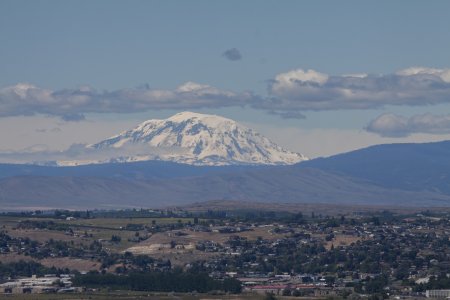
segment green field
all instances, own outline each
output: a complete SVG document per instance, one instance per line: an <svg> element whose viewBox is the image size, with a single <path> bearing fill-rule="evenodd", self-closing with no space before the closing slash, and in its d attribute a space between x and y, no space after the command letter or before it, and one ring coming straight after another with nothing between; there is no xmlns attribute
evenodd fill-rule
<svg viewBox="0 0 450 300"><path fill-rule="evenodd" d="M53 218L43 218L21 217L0 216L0 226L9 224L10 225L16 224L21 221L27 220L38 221L53 221L57 223L66 224L73 226L85 226L100 227L114 229L118 229L127 225L128 224L132 224L151 225L154 220L156 224L175 224L179 222L184 223L193 222L194 218L104 218L78 219L69 221L61 219L61 220Z"/></svg>

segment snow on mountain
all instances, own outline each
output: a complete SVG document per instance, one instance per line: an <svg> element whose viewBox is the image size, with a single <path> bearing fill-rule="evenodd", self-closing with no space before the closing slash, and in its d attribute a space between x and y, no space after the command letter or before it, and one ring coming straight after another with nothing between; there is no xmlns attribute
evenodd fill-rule
<svg viewBox="0 0 450 300"><path fill-rule="evenodd" d="M127 162L149 160L163 160L196 165L262 164L274 165L283 164L294 164L308 159L301 154L288 151L277 145L258 133L229 119L215 115L211 115L188 112L182 112L164 120L147 120L136 127L95 144L88 145L87 149L103 152L116 153L122 153L121 155L108 160L108 162ZM129 150L130 155L125 154Z"/></svg>

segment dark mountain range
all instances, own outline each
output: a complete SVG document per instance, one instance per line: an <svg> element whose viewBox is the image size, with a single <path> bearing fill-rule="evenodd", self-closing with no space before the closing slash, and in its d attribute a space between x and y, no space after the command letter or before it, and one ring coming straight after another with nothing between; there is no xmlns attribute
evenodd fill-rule
<svg viewBox="0 0 450 300"><path fill-rule="evenodd" d="M327 172L332 172L336 174L343 174L347 176L366 180L383 187L388 188L404 189L415 191L429 191L438 192L450 195L450 141L442 141L444 142L410 144L411 143L399 144L388 144L378 145L326 158L317 159L298 164L297 167L304 168L317 168Z"/></svg>
<svg viewBox="0 0 450 300"><path fill-rule="evenodd" d="M158 161L112 164L99 164L71 167L44 167L25 165L0 165L0 202L3 210L29 208L109 208L132 207L158 207L172 205L178 205L211 200L229 200L256 201L268 203L317 203L361 205L435 207L450 206L450 183L448 179L450 172L450 141L441 143L380 145L326 158L318 159L290 166L264 166L259 167L241 166L194 166Z"/></svg>
<svg viewBox="0 0 450 300"><path fill-rule="evenodd" d="M357 205L422 206L426 205L437 206L446 206L450 204L450 196L429 192L415 192L384 188L356 179L332 174L317 169L275 168L271 170L252 171L195 177L187 177L170 179L134 180L88 177L57 177L19 176L0 179L0 201L3 210L49 208L70 208L74 209L87 208L161 207L171 205L180 205L211 200L239 200L275 203L319 203Z"/></svg>

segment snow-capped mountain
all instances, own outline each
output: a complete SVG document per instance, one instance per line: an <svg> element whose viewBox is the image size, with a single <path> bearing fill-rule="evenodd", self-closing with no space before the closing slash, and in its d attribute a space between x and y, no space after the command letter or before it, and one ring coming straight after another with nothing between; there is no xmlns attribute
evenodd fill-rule
<svg viewBox="0 0 450 300"><path fill-rule="evenodd" d="M288 151L277 145L253 130L239 124L233 120L218 116L188 112L182 112L164 120L148 120L129 130L95 144L88 145L86 148L97 152L120 153L120 155L103 162L127 162L149 160L163 160L196 165L221 165L244 164L266 164L270 165L285 164L293 164L308 159L301 154ZM71 163L75 165L84 163Z"/></svg>

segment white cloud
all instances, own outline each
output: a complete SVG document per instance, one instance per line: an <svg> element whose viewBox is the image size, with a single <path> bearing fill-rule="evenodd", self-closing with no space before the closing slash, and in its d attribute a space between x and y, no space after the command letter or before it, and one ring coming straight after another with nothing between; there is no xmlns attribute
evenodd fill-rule
<svg viewBox="0 0 450 300"><path fill-rule="evenodd" d="M444 103L450 103L450 69L436 69L415 67L399 71L393 74L380 75L368 74L357 74L329 75L310 70L305 71L300 69L278 74L269 86L269 96L253 106L257 108L280 112L334 110L351 109L370 109L381 108L387 105L404 105L415 106L432 105Z"/></svg>
<svg viewBox="0 0 450 300"><path fill-rule="evenodd" d="M365 129L370 132L376 133L382 136L399 137L409 136L408 129L408 119L402 116L386 113L388 114L383 114L379 116L375 119L370 122Z"/></svg>
<svg viewBox="0 0 450 300"><path fill-rule="evenodd" d="M38 114L58 116L66 120L76 121L83 120L85 113L131 113L165 109L180 110L188 110L233 107L250 107L266 111L287 118L303 118L306 111L379 109L389 105L420 106L450 103L450 69L438 69L418 67L413 67L390 74L381 75L360 73L337 75L329 75L313 70L298 69L278 74L268 83L268 95L259 96L249 92L237 92L224 90L208 85L189 81L173 89L162 89L146 87L122 89L113 91L100 91L88 86L73 89L51 90L23 83L8 87L0 88L0 117L11 116L26 116Z"/></svg>
<svg viewBox="0 0 450 300"><path fill-rule="evenodd" d="M0 89L0 117L11 116L28 116L38 114L58 116L68 121L84 120L84 113L131 113L152 110L173 109L177 110L203 108L216 108L234 106L244 106L255 100L255 96L250 93L237 93L223 90L207 85L191 82L187 82L173 90L153 89L147 87L112 91L99 91L93 88L85 86L75 89L66 89L55 91L38 87L27 83L20 83L14 86L5 87Z"/></svg>
<svg viewBox="0 0 450 300"><path fill-rule="evenodd" d="M417 67L411 67L406 69L398 71L396 74L402 76L424 75L430 75L440 77L443 81L448 82L450 83L450 69L437 69L433 68Z"/></svg>
<svg viewBox="0 0 450 300"><path fill-rule="evenodd" d="M294 70L276 75L273 83L271 87L272 91L276 93L282 93L290 90L295 89L300 86L311 85L320 85L325 83L328 79L328 75L311 70L305 71L301 69L296 69L298 70Z"/></svg>
<svg viewBox="0 0 450 300"><path fill-rule="evenodd" d="M368 76L368 74L366 73L352 73L350 74L344 74L341 76L346 77L360 78L364 78Z"/></svg>
<svg viewBox="0 0 450 300"><path fill-rule="evenodd" d="M442 134L450 134L450 114L444 115L436 115L428 113L426 114L416 115L409 118L402 116L391 114L382 114L373 120L367 125L366 130L370 132L375 133L381 136L392 137L405 137L415 133Z"/></svg>

